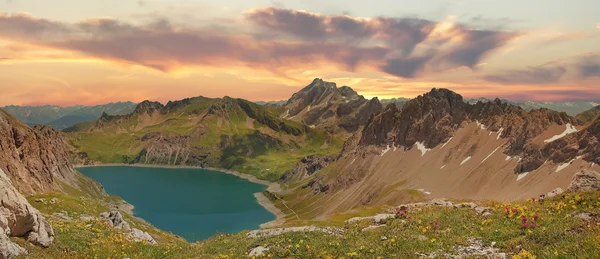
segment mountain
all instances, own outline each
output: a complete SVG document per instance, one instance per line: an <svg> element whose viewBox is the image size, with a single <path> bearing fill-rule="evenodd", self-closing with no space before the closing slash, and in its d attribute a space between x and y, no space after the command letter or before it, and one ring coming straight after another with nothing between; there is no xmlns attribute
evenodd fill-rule
<svg viewBox="0 0 600 259"><path fill-rule="evenodd" d="M264 106L271 106L280 107L284 106L287 102L287 100L281 100L277 101L258 101L254 103Z"/></svg>
<svg viewBox="0 0 600 259"><path fill-rule="evenodd" d="M537 102L533 101L519 102L511 102L504 99L500 101L521 107L527 111L544 108L557 111L564 112L571 116L574 116L578 114L594 107L600 105L600 103L592 102ZM476 99L470 99L466 100L467 103L474 104L479 101L486 102L491 100L484 98L478 98Z"/></svg>
<svg viewBox="0 0 600 259"><path fill-rule="evenodd" d="M1 108L6 112L7 112L19 120L31 126L40 125L46 125L51 122L69 114L76 110L81 108L84 106L72 106L68 107L52 106L46 105L48 106L8 106Z"/></svg>
<svg viewBox="0 0 600 259"><path fill-rule="evenodd" d="M384 107L387 106L392 103L396 105L396 107L400 108L404 106L404 104L408 102L411 99L407 98L404 98L400 97L400 98L382 99L380 101Z"/></svg>
<svg viewBox="0 0 600 259"><path fill-rule="evenodd" d="M93 106L72 106L68 107L52 106L10 106L4 107L5 111L31 126L40 125L47 125L59 130L67 128L75 124L82 122L95 120L101 116L103 112L105 112L110 115L124 115L132 112L136 105L135 103L129 102L119 102L115 103Z"/></svg>
<svg viewBox="0 0 600 259"><path fill-rule="evenodd" d="M588 123L593 121L600 116L600 105L595 107L581 113L575 117L583 122Z"/></svg>
<svg viewBox="0 0 600 259"><path fill-rule="evenodd" d="M325 155L339 152L343 142L342 138L319 129L312 129L308 126L281 118L272 108L263 106L241 99L227 97L217 98L194 97L182 100L169 102L165 105L157 102L145 101L139 104L131 114L112 116L105 113L97 120L91 123L79 124L64 130L68 133L70 143L76 148L75 154L81 163L132 163L178 165L187 165L239 169L263 179L277 179L295 163L304 157L313 154Z"/></svg>
<svg viewBox="0 0 600 259"><path fill-rule="evenodd" d="M298 187L288 191L280 197L290 205L290 211L303 211L299 217L306 220L326 218L331 215L367 206L395 205L421 198L490 199L507 201L540 196L558 187L566 189L575 173L583 169L600 170L600 120L596 121L589 126L581 125L579 121L563 112L558 112L543 108L530 111L498 99L491 101L469 104L458 94L446 89L434 89L428 93L410 100L400 109L392 105L369 119L365 126L346 141L342 153L331 162L329 158L313 159L304 163L317 170L305 170L300 163L295 165L303 170L290 170L285 178L299 179ZM310 200L310 205L306 206L305 200ZM318 161L317 166L310 161ZM294 172L305 173L300 176Z"/></svg>
<svg viewBox="0 0 600 259"><path fill-rule="evenodd" d="M282 115L282 118L309 125L309 127L324 129L331 132L336 132L340 128L348 132L355 132L366 123L370 116L380 111L384 108L377 98L369 100L358 94L351 88L347 86L337 87L335 83L323 81L322 79L316 78L313 82L296 93L295 92L284 107L285 111Z"/></svg>

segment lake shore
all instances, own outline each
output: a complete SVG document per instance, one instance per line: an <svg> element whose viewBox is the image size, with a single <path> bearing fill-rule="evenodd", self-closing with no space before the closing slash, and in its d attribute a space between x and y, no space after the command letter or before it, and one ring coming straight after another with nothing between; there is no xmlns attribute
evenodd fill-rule
<svg viewBox="0 0 600 259"><path fill-rule="evenodd" d="M74 168L99 167L113 167L117 166L128 167L156 168L179 169L201 169L219 172L233 175L251 182L267 186L267 191L274 192L280 192L282 191L279 183L271 182L259 179L256 176L242 173L238 171L229 169L207 167L203 167L180 165L165 165L143 164L110 163L112 164L82 165L74 165ZM284 224L285 220L284 218L285 214L280 211L268 198L261 193L255 193L254 195L260 205L276 216L275 220L260 225L261 228L272 228ZM133 213L133 205L127 203L126 210Z"/></svg>

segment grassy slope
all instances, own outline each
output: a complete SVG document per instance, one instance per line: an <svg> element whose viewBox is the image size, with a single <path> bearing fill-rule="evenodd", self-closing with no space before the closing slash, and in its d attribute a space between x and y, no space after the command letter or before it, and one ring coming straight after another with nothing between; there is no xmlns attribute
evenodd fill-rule
<svg viewBox="0 0 600 259"><path fill-rule="evenodd" d="M216 103L215 99L202 98L190 104L175 108L161 118L155 123L138 130L140 119L135 115L105 125L101 132L82 132L86 125L79 125L79 132L69 133L69 138L73 146L85 153L92 160L104 163L122 163L133 160L151 143L139 141L147 133L155 132L167 135L179 135L192 136L192 151L199 154L210 153L208 160L210 166L234 169L271 181L276 180L295 163L307 155L318 154L324 155L339 153L343 144L343 137L329 135L322 131L308 129L300 124L279 118L273 108L267 108L239 99L230 99L233 104L223 109L219 108L216 114L203 115ZM231 143L226 149L221 147L223 139ZM195 134L199 128L203 130L203 134ZM249 118L254 121L250 126L247 122Z"/></svg>
<svg viewBox="0 0 600 259"><path fill-rule="evenodd" d="M320 233L291 233L273 237L251 239L245 237L246 232L232 235L219 235L205 241L190 244L168 233L152 230L149 225L137 220L132 226L148 230L160 242L157 246L129 241L122 233L97 221L85 222L77 220L70 221L50 220L56 232L56 243L47 250L27 245L22 239L14 239L29 249L31 258L212 258L246 258L249 250L259 245L271 247L264 257L279 258L415 258L417 253L427 254L439 250L453 254L457 245L468 245L469 238L477 238L487 245L497 241L495 247L511 255L528 255L514 258L577 258L597 258L600 245L600 227L597 221L587 221L569 216L574 212L600 212L600 192L579 194L567 194L562 197L547 199L544 203L524 202L505 204L490 202L486 205L493 208L493 214L486 220L469 208L456 209L437 207L413 209L407 214L412 218L409 224L397 219L387 220L387 226L364 232L360 230L371 223L365 221L343 225L345 235L341 237ZM71 215L82 213L94 215L106 210L103 205L92 200L81 201L77 196L59 196L60 202L54 206L31 202L44 213L65 210ZM533 214L539 214L538 227L525 231L521 229L521 215L531 218ZM324 225L334 225L354 215L341 215L332 222L320 222ZM503 211L506 206L519 209L517 213L508 215ZM430 227L432 221L438 221L440 228L435 231ZM30 196L32 201L40 197L48 199L57 195ZM376 213L377 208L359 214ZM380 236L385 236L388 240L382 240ZM418 240L416 236L422 236L423 240Z"/></svg>
<svg viewBox="0 0 600 259"><path fill-rule="evenodd" d="M600 116L600 106L598 106L591 109L581 113L576 116L576 118L586 123L594 120Z"/></svg>

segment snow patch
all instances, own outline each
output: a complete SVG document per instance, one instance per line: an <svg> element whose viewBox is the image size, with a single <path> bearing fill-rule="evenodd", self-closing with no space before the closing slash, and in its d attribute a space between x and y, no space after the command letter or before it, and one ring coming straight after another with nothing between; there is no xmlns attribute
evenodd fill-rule
<svg viewBox="0 0 600 259"><path fill-rule="evenodd" d="M422 157L424 156L426 152L432 150L427 148L426 149L425 145L420 142L416 142L416 144L417 148L421 151L422 155Z"/></svg>
<svg viewBox="0 0 600 259"><path fill-rule="evenodd" d="M417 190L427 195L431 195L431 192L426 191L423 189L419 189Z"/></svg>
<svg viewBox="0 0 600 259"><path fill-rule="evenodd" d="M317 127L314 125L309 125L309 128L313 129Z"/></svg>
<svg viewBox="0 0 600 259"><path fill-rule="evenodd" d="M290 116L289 113L289 109L288 109L283 117L284 118L288 118Z"/></svg>
<svg viewBox="0 0 600 259"><path fill-rule="evenodd" d="M507 156L505 160L506 161L510 160L512 157L511 156Z"/></svg>
<svg viewBox="0 0 600 259"><path fill-rule="evenodd" d="M446 167L446 165L444 165L439 169L442 169Z"/></svg>
<svg viewBox="0 0 600 259"><path fill-rule="evenodd" d="M571 134L577 132L577 129L569 123L567 125L566 123L566 128L564 132L558 135L556 135L552 137L549 139L544 140L544 143L549 143L564 137L569 134Z"/></svg>
<svg viewBox="0 0 600 259"><path fill-rule="evenodd" d="M350 165L354 163L356 159L353 159L350 164Z"/></svg>
<svg viewBox="0 0 600 259"><path fill-rule="evenodd" d="M381 155L382 156L390 150L391 150L390 146L389 145L385 148L387 149L382 150Z"/></svg>
<svg viewBox="0 0 600 259"><path fill-rule="evenodd" d="M393 148L393 152L395 152L397 148L394 144Z"/></svg>
<svg viewBox="0 0 600 259"><path fill-rule="evenodd" d="M495 139L499 140L501 136L501 135L503 132L504 128L501 128L498 132L497 138Z"/></svg>
<svg viewBox="0 0 600 259"><path fill-rule="evenodd" d="M441 148L445 147L453 138L454 137L450 137L442 146Z"/></svg>
<svg viewBox="0 0 600 259"><path fill-rule="evenodd" d="M468 156L468 157L464 159L461 163L461 165L462 165L471 159L471 156Z"/></svg>
<svg viewBox="0 0 600 259"><path fill-rule="evenodd" d="M568 167L571 163L575 161L576 160L572 160L568 162L560 165L558 166L555 172L558 172Z"/></svg>
<svg viewBox="0 0 600 259"><path fill-rule="evenodd" d="M491 157L500 147L497 147L496 149L489 154L486 158L481 161L481 163L482 163Z"/></svg>
<svg viewBox="0 0 600 259"><path fill-rule="evenodd" d="M576 160L578 160L582 158L584 157L582 156L578 156L577 155Z"/></svg>
<svg viewBox="0 0 600 259"><path fill-rule="evenodd" d="M519 174L517 177L517 181L519 181L528 175L530 172L526 172Z"/></svg>
<svg viewBox="0 0 600 259"><path fill-rule="evenodd" d="M480 127L480 129L485 130L486 129L484 125L478 121L476 121L478 127Z"/></svg>

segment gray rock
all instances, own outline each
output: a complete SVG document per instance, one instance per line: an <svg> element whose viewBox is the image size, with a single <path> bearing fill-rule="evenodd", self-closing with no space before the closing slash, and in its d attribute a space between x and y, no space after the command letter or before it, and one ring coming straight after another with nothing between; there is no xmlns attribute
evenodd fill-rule
<svg viewBox="0 0 600 259"><path fill-rule="evenodd" d="M9 259L17 257L23 254L27 254L27 251L23 248L11 241L7 235L2 231L0 231L0 258L4 258Z"/></svg>
<svg viewBox="0 0 600 259"><path fill-rule="evenodd" d="M109 212L104 212L100 214L100 218L105 219L108 224L113 227L129 231L131 230L131 228L127 222L123 219L123 217L119 211L113 211Z"/></svg>
<svg viewBox="0 0 600 259"><path fill-rule="evenodd" d="M396 216L396 214L376 214L378 215L367 217L356 217L349 219L344 222L349 223L351 223L360 221L365 220L371 220L374 222L379 224L383 222L388 219L395 218Z"/></svg>
<svg viewBox="0 0 600 259"><path fill-rule="evenodd" d="M386 236L381 236L380 239L382 241L384 241L388 239Z"/></svg>
<svg viewBox="0 0 600 259"><path fill-rule="evenodd" d="M50 204L55 204L59 202L60 201L56 198L52 198L50 201Z"/></svg>
<svg viewBox="0 0 600 259"><path fill-rule="evenodd" d="M598 214L587 212L579 212L581 213L574 212L576 213L572 213L571 216L577 218L582 219L586 221L589 221L593 219L598 217Z"/></svg>
<svg viewBox="0 0 600 259"><path fill-rule="evenodd" d="M488 207L478 206L479 207L475 207L474 209L477 213L482 215L487 212L487 213L491 213L492 209Z"/></svg>
<svg viewBox="0 0 600 259"><path fill-rule="evenodd" d="M36 199L35 202L37 203L41 203L45 204L46 203L44 199L38 198L40 199Z"/></svg>
<svg viewBox="0 0 600 259"><path fill-rule="evenodd" d="M588 170L584 170L574 175L573 179L568 188L569 191L576 192L596 191L600 190L600 173L594 171Z"/></svg>
<svg viewBox="0 0 600 259"><path fill-rule="evenodd" d="M0 168L0 228L5 235L12 237L24 237L31 243L45 247L50 246L54 239L54 233L51 226L37 209L30 205L23 195L18 192L6 174Z"/></svg>
<svg viewBox="0 0 600 259"><path fill-rule="evenodd" d="M153 237L146 232L140 230L133 227L129 233L129 236L136 242L146 241L151 244L154 245L158 243L153 239Z"/></svg>
<svg viewBox="0 0 600 259"><path fill-rule="evenodd" d="M371 225L362 229L361 228L361 232L363 232L379 228L381 227L385 227L386 225L384 224L382 225Z"/></svg>
<svg viewBox="0 0 600 259"><path fill-rule="evenodd" d="M332 227L328 227L322 228L314 226L303 226L299 227L279 228L256 230L250 231L247 235L248 238L255 238L275 236L281 235L286 233L303 232L321 232L332 235L338 236L342 236L344 232L343 228Z"/></svg>
<svg viewBox="0 0 600 259"><path fill-rule="evenodd" d="M258 246L250 251L248 255L250 257L258 257L263 255L265 253L263 252L269 251L269 249L268 247Z"/></svg>
<svg viewBox="0 0 600 259"><path fill-rule="evenodd" d="M83 214L81 214L79 218L81 219L79 220L86 221L90 221L95 219L95 217Z"/></svg>
<svg viewBox="0 0 600 259"><path fill-rule="evenodd" d="M425 236L421 235L417 235L419 236L416 236L416 239L420 241L426 241L430 240Z"/></svg>
<svg viewBox="0 0 600 259"><path fill-rule="evenodd" d="M553 190L552 191L547 193L546 196L547 197L552 198L550 197L554 197L563 193L564 193L564 190L561 188L557 188Z"/></svg>
<svg viewBox="0 0 600 259"><path fill-rule="evenodd" d="M61 211L63 212L57 212L52 214L53 217L66 221L69 221L73 218L69 217L69 216L67 212L65 211Z"/></svg>

